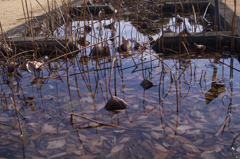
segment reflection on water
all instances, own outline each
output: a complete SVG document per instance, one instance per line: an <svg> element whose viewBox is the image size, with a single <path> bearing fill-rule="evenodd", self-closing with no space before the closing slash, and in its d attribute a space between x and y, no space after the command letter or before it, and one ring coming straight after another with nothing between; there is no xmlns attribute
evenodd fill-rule
<svg viewBox="0 0 240 159"><path fill-rule="evenodd" d="M129 22L121 21L121 35L138 41L146 45L146 50L138 50L120 53L116 52L116 47L118 43L118 38L113 41L105 41L104 45L110 46L111 58L105 57L97 59L91 59L89 55L91 47L66 60L56 60L46 64L44 71L34 71L30 73L22 71L20 76L12 79L11 75L7 75L2 72L1 79L0 139L1 143L0 157L7 158L28 158L32 157L51 158L77 158L81 156L85 158L191 158L226 158L236 155L239 150L238 143L239 126L238 122L240 110L239 99L239 62L233 57L223 57L214 52L210 55L198 54L190 59L182 57L181 59L172 57L160 58L150 49L146 35L141 33ZM87 35L87 39L93 44L99 41L99 34L104 39L110 38L112 31L102 26L112 23L113 19L101 21L94 21L94 28L99 28ZM103 108L113 95L123 99L128 105L125 110L117 111L108 111ZM75 29L83 23L72 22L75 37L83 36L83 28ZM20 138L20 132L14 107L14 102L19 110L20 121L24 137ZM145 80L149 80L154 84L146 90L139 84ZM63 30L54 33L58 35L65 35ZM119 28L117 22L114 27ZM175 22L169 20L169 24ZM15 102L11 99L14 97Z"/></svg>

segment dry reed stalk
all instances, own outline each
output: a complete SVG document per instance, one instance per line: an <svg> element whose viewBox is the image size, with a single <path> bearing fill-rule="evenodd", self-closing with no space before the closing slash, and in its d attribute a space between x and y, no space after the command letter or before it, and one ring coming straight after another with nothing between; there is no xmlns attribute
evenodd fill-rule
<svg viewBox="0 0 240 159"><path fill-rule="evenodd" d="M226 117L228 118L226 118L224 123L217 133L214 135L217 136L219 135L221 131L225 131L223 129L225 126L227 122L231 115L231 114Z"/></svg>
<svg viewBox="0 0 240 159"><path fill-rule="evenodd" d="M26 15L24 7L24 3L23 0L21 0L22 4L22 7L25 21L26 25L27 25ZM26 26L25 29L25 33L24 38L26 35Z"/></svg>
<svg viewBox="0 0 240 159"><path fill-rule="evenodd" d="M52 18L50 18L51 32L53 35L53 22ZM49 14L53 12L50 11L50 7L49 0L47 0L48 12Z"/></svg>
<svg viewBox="0 0 240 159"><path fill-rule="evenodd" d="M120 22L121 24L120 19L120 0L118 0L118 13L119 27L119 48L121 48L121 31Z"/></svg>
<svg viewBox="0 0 240 159"><path fill-rule="evenodd" d="M163 63L164 63L166 67L167 65L168 70L171 71L171 69L161 58L154 54L153 54L150 52L145 51L145 52L154 56L157 58L159 59L157 60L159 60Z"/></svg>
<svg viewBox="0 0 240 159"><path fill-rule="evenodd" d="M80 117L84 119L88 120L92 122L94 122L100 125L105 126L114 127L121 128L125 128L123 127L117 126L104 123L91 119L88 118L81 115L76 114L72 113L71 116L75 116Z"/></svg>
<svg viewBox="0 0 240 159"><path fill-rule="evenodd" d="M28 26L30 29L31 36L33 36L33 35L32 29L31 22L29 14L28 7L27 0L25 0L25 2L27 13L29 26Z"/></svg>
<svg viewBox="0 0 240 159"><path fill-rule="evenodd" d="M23 133L20 120L19 116L18 112L19 114L19 111L16 105L15 97L14 90L13 80L14 78L14 71L12 74L12 79L11 86L12 88L11 89L13 97L13 102L17 116L18 120L19 127L21 134L21 139L23 137ZM11 99L12 101L12 98Z"/></svg>
<svg viewBox="0 0 240 159"><path fill-rule="evenodd" d="M190 60L190 56L187 48L183 41L182 42L182 43L188 55L189 60Z"/></svg>
<svg viewBox="0 0 240 159"><path fill-rule="evenodd" d="M235 41L234 35L235 33L235 26L236 12L236 0L234 0L234 12L232 20L232 32L231 45L231 51L234 51Z"/></svg>

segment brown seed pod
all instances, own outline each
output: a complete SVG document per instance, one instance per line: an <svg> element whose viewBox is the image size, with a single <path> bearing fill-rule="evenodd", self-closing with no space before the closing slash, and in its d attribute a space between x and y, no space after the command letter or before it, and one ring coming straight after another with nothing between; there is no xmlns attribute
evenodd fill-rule
<svg viewBox="0 0 240 159"><path fill-rule="evenodd" d="M153 82L147 79L144 79L140 84L144 89L148 89L152 87L154 85Z"/></svg>
<svg viewBox="0 0 240 159"><path fill-rule="evenodd" d="M147 29L148 26L146 22L144 22L143 24L142 22L141 28L143 29Z"/></svg>
<svg viewBox="0 0 240 159"><path fill-rule="evenodd" d="M118 97L114 96L112 96L110 100L109 100L105 106L105 109L108 110L113 110L122 109L126 109L127 104L128 105L125 101Z"/></svg>
<svg viewBox="0 0 240 159"><path fill-rule="evenodd" d="M109 24L104 26L106 29L116 30L115 25L115 21Z"/></svg>
<svg viewBox="0 0 240 159"><path fill-rule="evenodd" d="M87 46L91 43L87 40L86 39L85 37L80 37L80 40L79 38L78 42L81 46L85 46L86 45Z"/></svg>
<svg viewBox="0 0 240 159"><path fill-rule="evenodd" d="M124 37L122 37L122 41L121 50L123 51L127 51L131 48L131 44L129 40L128 40Z"/></svg>

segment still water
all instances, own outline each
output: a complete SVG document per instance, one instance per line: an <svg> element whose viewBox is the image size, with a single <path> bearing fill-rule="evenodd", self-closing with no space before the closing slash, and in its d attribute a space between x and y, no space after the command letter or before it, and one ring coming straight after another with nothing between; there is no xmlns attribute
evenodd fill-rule
<svg viewBox="0 0 240 159"><path fill-rule="evenodd" d="M118 38L113 42L108 40L102 44L110 46L111 56L102 58L97 60L86 56L90 53L91 47L67 59L59 59L46 64L43 71L31 73L20 71L22 77L15 77L13 81L14 93L11 89L11 76L8 80L2 75L1 80L0 137L0 158L7 158L115 158L228 158L232 158L238 155L240 150L238 146L240 127L239 123L240 111L239 97L240 78L238 57L227 52L223 56L221 51L214 51L210 53L190 53L191 59L182 57L180 60L177 55L166 55L162 57L154 53L149 44L146 30L139 31L129 20L123 19L120 24L121 30L121 35L131 40L132 49L134 45L133 40L140 42L146 46L140 50L133 50L122 53L115 52L118 45ZM111 37L113 30L105 29L103 26L112 22L114 17L107 20L99 21L93 21L95 30L87 35L87 39L93 44ZM104 107L113 94L128 103L127 109L116 112L106 111ZM83 28L76 32L78 26L83 26L83 21L73 21L72 26L74 36L79 38L83 32ZM21 139L18 121L13 102L13 95L20 113L20 119L23 135ZM154 85L148 89L141 88L140 84L144 79L151 80ZM202 32L202 26L198 24L195 29L188 29L192 32ZM176 24L174 19L168 18L165 27ZM64 26L55 32L55 35L65 35ZM116 21L115 27L117 36L119 25ZM161 32L153 33L153 37L159 36Z"/></svg>

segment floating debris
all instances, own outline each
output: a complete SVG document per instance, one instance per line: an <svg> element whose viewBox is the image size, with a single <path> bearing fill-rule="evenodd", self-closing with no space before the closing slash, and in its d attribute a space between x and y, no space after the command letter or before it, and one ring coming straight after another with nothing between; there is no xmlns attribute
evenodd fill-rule
<svg viewBox="0 0 240 159"><path fill-rule="evenodd" d="M87 1L87 5L91 5L91 1L89 0Z"/></svg>
<svg viewBox="0 0 240 159"><path fill-rule="evenodd" d="M34 61L29 61L28 63L30 66L31 67L35 69L40 69L43 65L43 63L42 62Z"/></svg>
<svg viewBox="0 0 240 159"><path fill-rule="evenodd" d="M139 42L135 41L134 49L137 50L140 48L141 44Z"/></svg>
<svg viewBox="0 0 240 159"><path fill-rule="evenodd" d="M206 47L205 45L199 45L195 43L194 42L194 47L196 51L201 52L205 52L203 51L207 48Z"/></svg>
<svg viewBox="0 0 240 159"><path fill-rule="evenodd" d="M104 28L114 30L116 30L115 25L115 21L107 25L104 24Z"/></svg>
<svg viewBox="0 0 240 159"><path fill-rule="evenodd" d="M170 26L166 26L168 27L162 32L167 33L172 33L173 32Z"/></svg>
<svg viewBox="0 0 240 159"><path fill-rule="evenodd" d="M110 50L109 46L106 46L102 47L104 46L97 44L99 45L95 45L93 49L91 50L90 55L92 57L100 56L98 57L102 56L109 56L110 54Z"/></svg>
<svg viewBox="0 0 240 159"><path fill-rule="evenodd" d="M152 87L154 85L152 81L147 79L144 79L140 84L143 88L147 90L148 89Z"/></svg>
<svg viewBox="0 0 240 159"><path fill-rule="evenodd" d="M24 97L24 101L30 103L31 102L35 102L35 97Z"/></svg>
<svg viewBox="0 0 240 159"><path fill-rule="evenodd" d="M3 54L8 55L6 54L11 53L14 51L6 44L4 44L0 42L0 50Z"/></svg>
<svg viewBox="0 0 240 159"><path fill-rule="evenodd" d="M219 87L225 86L225 81L221 78L217 78L217 79L213 81L213 84L217 86L221 86Z"/></svg>
<svg viewBox="0 0 240 159"><path fill-rule="evenodd" d="M116 96L112 96L105 106L105 109L108 110L113 110L122 109L126 109L126 105L127 107L128 105L125 101L120 98Z"/></svg>
<svg viewBox="0 0 240 159"><path fill-rule="evenodd" d="M91 26L87 25L85 25L84 28L85 28L85 32L91 32L92 28Z"/></svg>
<svg viewBox="0 0 240 159"><path fill-rule="evenodd" d="M188 20L189 23L191 24L195 23L195 20L193 15L190 15L189 19Z"/></svg>
<svg viewBox="0 0 240 159"><path fill-rule="evenodd" d="M87 65L90 59L88 56L84 55L82 56L81 56L79 61L84 65Z"/></svg>
<svg viewBox="0 0 240 159"><path fill-rule="evenodd" d="M20 63L16 62L8 62L3 65L6 69L7 67L8 72L11 73L15 71L20 65Z"/></svg>
<svg viewBox="0 0 240 159"><path fill-rule="evenodd" d="M179 23L183 22L184 21L182 17L178 14L177 14L176 18L176 22Z"/></svg>
<svg viewBox="0 0 240 159"><path fill-rule="evenodd" d="M29 63L28 62L30 61L26 60L20 65L19 70L28 71L26 72L31 72L31 70L29 68Z"/></svg>
<svg viewBox="0 0 240 159"><path fill-rule="evenodd" d="M190 33L188 29L185 27L186 28L182 30L179 34L180 35L185 35L183 34L192 35L192 33Z"/></svg>
<svg viewBox="0 0 240 159"><path fill-rule="evenodd" d="M79 38L78 43L82 46L87 46L91 43L87 40L86 41L86 37L80 37L80 40Z"/></svg>

